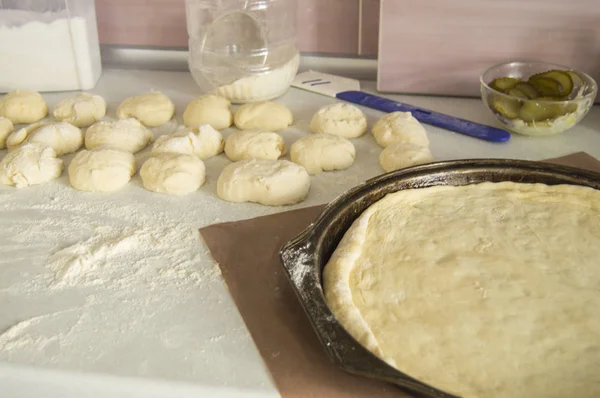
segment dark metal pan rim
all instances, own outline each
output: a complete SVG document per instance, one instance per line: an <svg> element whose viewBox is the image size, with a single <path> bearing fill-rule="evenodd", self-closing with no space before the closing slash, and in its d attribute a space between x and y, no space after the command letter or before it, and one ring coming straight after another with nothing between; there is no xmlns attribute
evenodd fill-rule
<svg viewBox="0 0 600 398"><path fill-rule="evenodd" d="M321 276L322 270L339 241L354 220L369 206L389 193L404 189L411 189L439 185L465 185L489 181L495 182L506 181L532 183L581 185L600 190L600 174L576 168L532 161L504 159L471 159L436 162L400 170L372 178L340 195L327 205L319 217L297 236L284 245L280 252L284 269L317 335L329 357L344 370L356 374L393 383L412 392L431 398L457 398L425 384L395 369L366 349L347 333L328 308L323 293Z"/></svg>

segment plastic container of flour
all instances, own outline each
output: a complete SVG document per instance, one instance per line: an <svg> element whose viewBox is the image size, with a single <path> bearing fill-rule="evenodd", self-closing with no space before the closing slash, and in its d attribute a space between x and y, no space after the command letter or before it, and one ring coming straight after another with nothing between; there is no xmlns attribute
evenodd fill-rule
<svg viewBox="0 0 600 398"><path fill-rule="evenodd" d="M17 89L27 89L45 92L54 91L87 90L95 86L101 73L101 63L94 0L0 0L0 92L6 92Z"/></svg>
<svg viewBox="0 0 600 398"><path fill-rule="evenodd" d="M186 14L189 39L189 64L190 72L202 91L218 94L235 103L244 103L268 100L278 97L287 91L298 70L299 56L296 39L296 0L186 0Z"/></svg>

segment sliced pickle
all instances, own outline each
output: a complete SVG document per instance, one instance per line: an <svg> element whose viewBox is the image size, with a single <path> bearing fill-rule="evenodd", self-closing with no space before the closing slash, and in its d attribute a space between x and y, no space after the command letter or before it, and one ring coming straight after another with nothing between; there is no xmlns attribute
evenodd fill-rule
<svg viewBox="0 0 600 398"><path fill-rule="evenodd" d="M521 107L521 101L509 98L497 96L490 96L490 104L493 110L494 110L506 118L513 119L519 116L519 111Z"/></svg>
<svg viewBox="0 0 600 398"><path fill-rule="evenodd" d="M526 95L528 99L534 99L539 97L540 95L534 87L530 84L526 82L519 82L513 89L517 89Z"/></svg>
<svg viewBox="0 0 600 398"><path fill-rule="evenodd" d="M529 82L535 87L535 81L539 79L550 79L555 81L559 84L558 95L556 96L566 97L572 92L573 88L573 81L571 75L567 71L557 70L551 70L546 72L540 73L534 75L529 78Z"/></svg>
<svg viewBox="0 0 600 398"><path fill-rule="evenodd" d="M507 93L508 94L512 96L524 99L529 99L529 98L525 92L516 87L515 87L508 90Z"/></svg>
<svg viewBox="0 0 600 398"><path fill-rule="evenodd" d="M540 77L534 79L530 79L528 82L541 96L548 97L562 97L562 89L560 83L553 79Z"/></svg>
<svg viewBox="0 0 600 398"><path fill-rule="evenodd" d="M519 116L522 120L529 123L534 122L539 122L557 118L569 113L569 111L564 103L558 102L554 103L548 102L526 101L520 109ZM543 101L555 101L557 98L545 97L539 97L538 100Z"/></svg>
<svg viewBox="0 0 600 398"><path fill-rule="evenodd" d="M579 73L570 70L564 72L570 75L574 88L579 88L585 85L585 81L584 80Z"/></svg>
<svg viewBox="0 0 600 398"><path fill-rule="evenodd" d="M503 92L505 92L514 87L515 85L521 81L521 80L517 78L506 77L503 77L495 79L488 85L494 89Z"/></svg>

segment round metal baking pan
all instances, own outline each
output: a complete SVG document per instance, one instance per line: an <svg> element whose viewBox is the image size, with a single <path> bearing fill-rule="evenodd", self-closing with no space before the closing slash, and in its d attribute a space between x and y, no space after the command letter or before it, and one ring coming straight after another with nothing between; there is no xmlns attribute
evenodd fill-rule
<svg viewBox="0 0 600 398"><path fill-rule="evenodd" d="M282 248L280 254L284 269L326 352L337 365L348 372L393 383L406 390L431 398L456 398L451 395L427 385L393 368L367 350L347 333L328 308L324 297L322 285L322 271L348 228L368 207L390 193L401 190L443 185L465 185L483 182L496 182L509 181L523 183L541 183L549 185L566 184L585 186L600 190L600 174L570 167L529 161L494 159L479 160L475 159L432 163L385 174L367 181L341 195L328 205L316 221Z"/></svg>

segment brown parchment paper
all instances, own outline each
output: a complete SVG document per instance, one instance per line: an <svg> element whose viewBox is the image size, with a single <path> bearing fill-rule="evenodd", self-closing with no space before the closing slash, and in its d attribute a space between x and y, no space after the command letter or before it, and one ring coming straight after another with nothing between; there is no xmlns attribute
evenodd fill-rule
<svg viewBox="0 0 600 398"><path fill-rule="evenodd" d="M316 206L238 222L218 224L201 229L201 233L214 258L218 262L231 295L280 393L283 398L340 398L344 397L403 398L412 396L393 386L385 383L351 375L339 369L329 360L319 342L283 271L278 252L283 245L303 230L320 214L325 206ZM548 162L582 168L600 172L600 161L585 153L580 152L559 158L545 160Z"/></svg>

